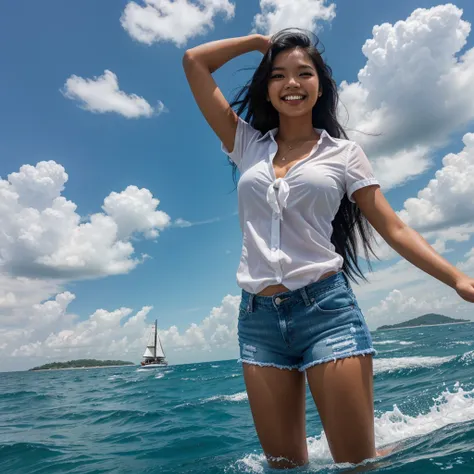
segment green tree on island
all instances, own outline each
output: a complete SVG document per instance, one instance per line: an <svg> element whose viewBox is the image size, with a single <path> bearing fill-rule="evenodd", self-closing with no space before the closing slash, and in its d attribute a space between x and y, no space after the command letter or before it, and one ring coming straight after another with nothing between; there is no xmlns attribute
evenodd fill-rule
<svg viewBox="0 0 474 474"><path fill-rule="evenodd" d="M122 366L135 365L133 362L117 360L107 360L85 359L78 359L65 362L56 362L50 363L29 369L33 371L38 370L52 370L56 369L77 368L97 367L118 366Z"/></svg>

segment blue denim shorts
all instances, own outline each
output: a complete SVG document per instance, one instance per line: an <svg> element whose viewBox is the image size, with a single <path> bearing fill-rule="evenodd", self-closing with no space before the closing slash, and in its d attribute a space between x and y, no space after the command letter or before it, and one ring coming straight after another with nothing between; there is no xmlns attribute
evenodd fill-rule
<svg viewBox="0 0 474 474"><path fill-rule="evenodd" d="M347 277L343 271L339 272L297 290L283 292L270 296L256 295L243 290L238 319L238 335L240 350L240 357L237 361L262 366L271 366L283 369L296 369L303 371L312 366L323 363L357 355L375 355L371 335Z"/></svg>

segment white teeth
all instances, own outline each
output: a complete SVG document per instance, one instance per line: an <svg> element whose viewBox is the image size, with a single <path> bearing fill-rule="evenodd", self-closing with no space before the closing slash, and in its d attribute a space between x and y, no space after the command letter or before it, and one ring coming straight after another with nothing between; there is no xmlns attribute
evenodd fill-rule
<svg viewBox="0 0 474 474"><path fill-rule="evenodd" d="M284 100L300 100L304 98L304 96L298 95L294 95L290 96L287 96L282 99Z"/></svg>

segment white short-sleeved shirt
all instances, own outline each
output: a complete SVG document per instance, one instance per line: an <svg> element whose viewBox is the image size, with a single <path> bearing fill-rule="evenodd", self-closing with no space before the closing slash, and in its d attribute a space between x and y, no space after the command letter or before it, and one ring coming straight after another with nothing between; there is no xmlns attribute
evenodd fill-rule
<svg viewBox="0 0 474 474"><path fill-rule="evenodd" d="M273 159L277 152L278 146L274 138L278 129L271 130L263 135L239 117L233 150L230 154L222 143L222 149L237 166L241 174L237 187L240 226L243 234L242 254L237 272L237 284L248 292L256 294L269 285L282 284L290 290L296 290L316 281L324 274L330 271L339 271L343 265L343 257L336 252L331 240L333 220L340 206L341 200L346 192L350 201L355 202L352 197L354 191L369 185L379 185L369 161L362 149L353 141L333 138L324 130L315 129L320 135L320 139L306 158L292 166L284 178L276 178L273 166Z"/></svg>

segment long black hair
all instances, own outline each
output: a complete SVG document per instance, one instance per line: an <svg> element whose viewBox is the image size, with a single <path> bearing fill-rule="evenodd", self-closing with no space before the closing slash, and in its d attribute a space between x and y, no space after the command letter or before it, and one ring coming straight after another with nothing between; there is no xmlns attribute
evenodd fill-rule
<svg viewBox="0 0 474 474"><path fill-rule="evenodd" d="M245 111L244 119L263 134L279 126L279 113L267 99L267 89L273 61L280 52L297 47L305 50L312 60L316 68L322 93L312 110L312 122L314 128L324 129L334 138L348 138L346 133L338 121L336 116L338 103L338 95L337 86L332 76L332 70L324 61L318 48L319 40L316 36L312 42L309 35L301 29L290 28L282 30L271 37L271 44L249 82L239 91L230 105L240 117ZM358 264L357 249L357 237L356 230L359 234L369 269L372 270L369 255L369 251L378 259L372 248L371 243L373 239L373 229L357 205L350 201L345 193L338 211L332 223L333 229L331 240L337 253L344 257L343 270L351 280L356 282L355 275L367 281ZM229 161L233 168L232 174L235 185L237 185L237 167L229 157Z"/></svg>

